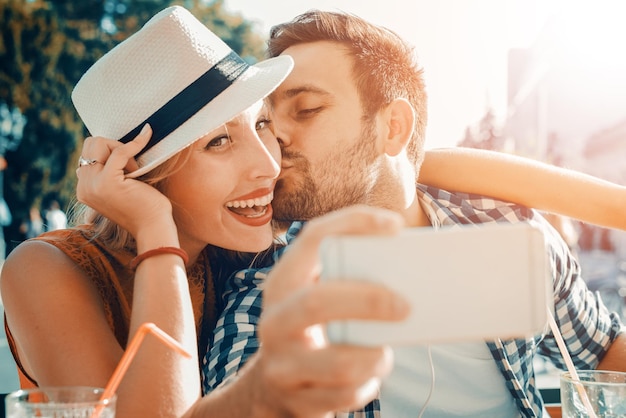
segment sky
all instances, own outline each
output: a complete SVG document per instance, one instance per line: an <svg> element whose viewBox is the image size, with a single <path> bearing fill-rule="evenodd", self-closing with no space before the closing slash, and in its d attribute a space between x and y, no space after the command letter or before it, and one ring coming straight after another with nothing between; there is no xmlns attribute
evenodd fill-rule
<svg viewBox="0 0 626 418"><path fill-rule="evenodd" d="M550 13L548 5L557 0L386 0L382 1L360 0L225 0L225 6L257 24L261 33L267 34L271 25L289 20L298 14L312 8L350 12L393 30L415 46L418 59L423 66L429 99L429 117L426 147L431 148L454 146L461 140L468 125L476 123L490 107L498 116L506 113L506 58L509 47L529 46L546 14Z"/></svg>

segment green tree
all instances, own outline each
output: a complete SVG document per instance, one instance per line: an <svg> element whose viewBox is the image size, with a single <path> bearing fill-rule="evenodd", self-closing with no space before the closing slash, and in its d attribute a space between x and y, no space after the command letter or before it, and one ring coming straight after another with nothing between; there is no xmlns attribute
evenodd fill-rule
<svg viewBox="0 0 626 418"><path fill-rule="evenodd" d="M30 206L41 206L48 196L53 196L67 209L72 202L75 189L75 166L83 139L88 135L71 102L71 91L83 73L108 50L136 31L155 13L171 4L183 4L249 62L253 62L264 55L264 35L254 33L254 26L239 15L230 14L224 9L223 0L207 1L198 0L178 2L162 0L3 0L0 5L0 104L4 103L10 109L18 109L26 118L22 140L17 149L6 151L8 166L4 174L4 196L13 214L13 224L5 230L8 248L20 241L19 224L27 217Z"/></svg>

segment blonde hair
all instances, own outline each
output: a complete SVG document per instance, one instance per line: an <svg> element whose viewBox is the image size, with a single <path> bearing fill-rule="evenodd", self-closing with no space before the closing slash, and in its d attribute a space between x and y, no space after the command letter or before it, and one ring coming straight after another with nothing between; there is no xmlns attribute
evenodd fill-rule
<svg viewBox="0 0 626 418"><path fill-rule="evenodd" d="M70 210L70 222L72 225L93 224L95 233L92 239L99 239L106 243L108 248L112 250L120 250L125 249L134 250L136 246L135 241L130 233L92 208L75 200L75 202ZM163 192L168 178L177 171L188 161L192 147L187 147L150 171L137 179L150 185Z"/></svg>

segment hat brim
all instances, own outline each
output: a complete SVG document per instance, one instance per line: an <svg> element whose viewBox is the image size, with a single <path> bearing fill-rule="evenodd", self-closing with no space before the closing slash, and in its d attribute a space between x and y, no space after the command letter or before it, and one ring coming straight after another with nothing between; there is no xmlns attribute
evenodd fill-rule
<svg viewBox="0 0 626 418"><path fill-rule="evenodd" d="M195 142L208 133L226 123L257 102L265 98L281 84L293 68L293 59L286 55L268 59L249 67L235 82L216 97L193 116L162 140L144 153L137 159L138 169L125 175L129 178L135 178L145 174Z"/></svg>

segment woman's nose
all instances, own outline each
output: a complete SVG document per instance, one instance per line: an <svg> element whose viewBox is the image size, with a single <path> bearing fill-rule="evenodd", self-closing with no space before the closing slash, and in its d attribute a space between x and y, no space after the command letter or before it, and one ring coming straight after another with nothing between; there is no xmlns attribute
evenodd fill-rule
<svg viewBox="0 0 626 418"><path fill-rule="evenodd" d="M250 166L250 173L253 178L277 178L280 173L281 156L280 147L277 140L273 137L269 140L262 141L255 131L253 144L250 148L250 154L247 159Z"/></svg>

